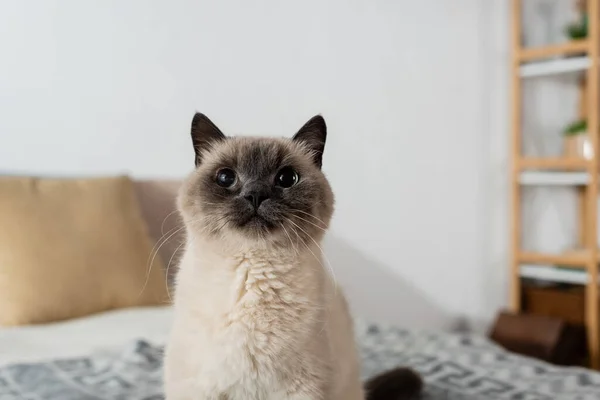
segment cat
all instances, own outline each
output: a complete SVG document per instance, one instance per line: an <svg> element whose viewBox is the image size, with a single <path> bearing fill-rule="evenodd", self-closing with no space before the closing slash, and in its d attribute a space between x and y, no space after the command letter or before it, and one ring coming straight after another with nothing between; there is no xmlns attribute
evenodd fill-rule
<svg viewBox="0 0 600 400"><path fill-rule="evenodd" d="M407 368L398 368L371 379L363 387L351 316L342 291L331 277L321 251L320 243L332 217L335 197L321 169L327 132L325 121L321 116L312 117L291 139L275 138L227 137L204 115L198 113L193 118L191 131L196 168L184 182L178 197L178 207L185 225L187 237L176 280L173 327L165 351L165 391L167 400L393 400L410 398L421 390L422 382L415 372Z"/></svg>

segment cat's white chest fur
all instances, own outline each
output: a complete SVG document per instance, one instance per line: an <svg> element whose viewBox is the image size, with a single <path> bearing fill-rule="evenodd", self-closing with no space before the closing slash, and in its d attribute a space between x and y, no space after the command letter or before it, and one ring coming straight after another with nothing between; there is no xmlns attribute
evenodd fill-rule
<svg viewBox="0 0 600 400"><path fill-rule="evenodd" d="M175 322L166 353L166 386L167 400L276 400L315 399L350 400L363 399L350 319L342 295L331 284L318 259L314 257L290 257L262 252L250 252L231 257L224 258L205 249L188 246L179 274L175 302Z"/></svg>

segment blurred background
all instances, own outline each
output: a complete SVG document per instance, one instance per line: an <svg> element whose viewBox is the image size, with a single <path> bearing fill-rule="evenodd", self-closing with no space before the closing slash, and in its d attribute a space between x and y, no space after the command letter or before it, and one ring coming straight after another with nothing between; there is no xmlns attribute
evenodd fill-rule
<svg viewBox="0 0 600 400"><path fill-rule="evenodd" d="M311 116L321 112L328 122L329 134L323 166L337 196L337 209L325 251L358 314L415 327L485 329L508 300L509 244L510 8L505 0L340 0L291 2L226 0L222 1L21 0L0 2L0 174L96 177L125 173L137 179L181 179L194 168L189 126L195 110L207 114L226 134L290 136ZM528 135L550 137L542 151L561 152L560 133L576 112L577 85L562 79L537 81L524 88L525 106L532 110L530 122L524 122ZM531 0L524 5L524 43L531 46L565 41L563 25L576 15L571 1ZM536 205L542 223L535 228L543 237L530 246L561 248L567 244L572 216L549 207ZM553 193L554 201L575 202L569 192ZM537 122L539 114L549 115L541 124Z"/></svg>

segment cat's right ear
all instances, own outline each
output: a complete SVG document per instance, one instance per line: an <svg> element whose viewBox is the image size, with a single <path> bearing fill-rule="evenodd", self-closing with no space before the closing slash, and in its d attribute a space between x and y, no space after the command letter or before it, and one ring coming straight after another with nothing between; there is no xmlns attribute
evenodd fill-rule
<svg viewBox="0 0 600 400"><path fill-rule="evenodd" d="M202 113L196 113L193 118L191 126L191 134L195 155L195 165L198 166L201 162L201 157L204 151L210 148L213 143L226 139L226 137L212 121Z"/></svg>

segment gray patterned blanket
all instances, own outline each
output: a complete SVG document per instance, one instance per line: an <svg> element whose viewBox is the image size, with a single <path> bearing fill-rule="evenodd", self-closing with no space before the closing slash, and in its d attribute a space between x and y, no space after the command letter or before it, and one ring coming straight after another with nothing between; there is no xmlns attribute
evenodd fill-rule
<svg viewBox="0 0 600 400"><path fill-rule="evenodd" d="M483 399L539 400L554 399L577 400L600 399L600 374L583 369L569 368L560 368L508 353L482 338L459 335L439 334L409 331L401 329L376 325L357 324L357 335L363 362L363 374L365 378L386 369L399 365L410 365L419 371L427 381L423 400L463 400ZM56 360L43 363L16 364L0 368L0 400L162 400L162 347L140 340L122 347L76 359Z"/></svg>

